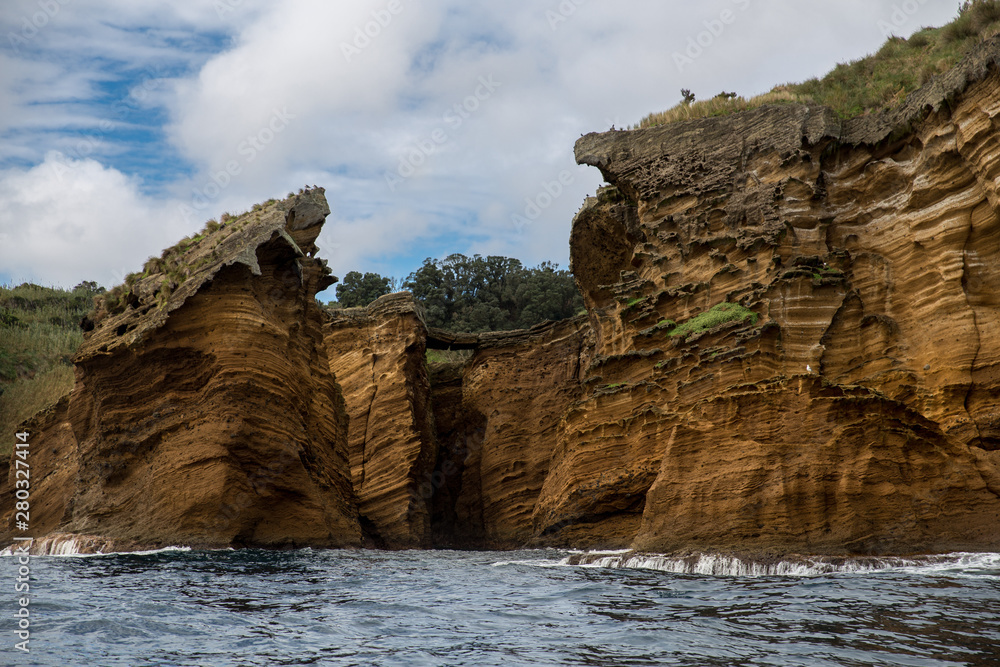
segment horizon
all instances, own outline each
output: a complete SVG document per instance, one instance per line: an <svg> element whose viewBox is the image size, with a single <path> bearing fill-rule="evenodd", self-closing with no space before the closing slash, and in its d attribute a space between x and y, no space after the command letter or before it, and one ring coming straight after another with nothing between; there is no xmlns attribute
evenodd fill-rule
<svg viewBox="0 0 1000 667"><path fill-rule="evenodd" d="M875 52L890 34L906 37L922 27L945 24L958 13L958 0L919 0L839 3L739 0L651 6L634 1L611 8L583 0L470 8L447 0L422 3L386 0L334 7L312 0L228 0L134 5L118 0L17 0L0 9L0 90L4 91L0 159L0 284L32 283L65 288L90 280L109 288L207 221L314 183L325 188L332 212L317 245L339 279L352 270L405 279L427 258L442 259L453 253L509 256L530 267L549 260L568 270L568 238L573 215L603 181L597 169L575 165L572 146L583 133L626 127L680 102L680 88L690 88L701 100L727 89L749 97L777 85L824 75L836 64Z"/></svg>

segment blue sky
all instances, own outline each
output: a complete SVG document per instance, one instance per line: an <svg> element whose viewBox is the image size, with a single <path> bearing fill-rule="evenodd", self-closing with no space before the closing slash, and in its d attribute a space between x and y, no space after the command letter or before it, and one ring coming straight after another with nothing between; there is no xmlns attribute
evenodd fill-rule
<svg viewBox="0 0 1000 667"><path fill-rule="evenodd" d="M957 14L958 0L861 1L763 0L656 1L534 0L473 4L447 0L181 0L177 2L107 0L5 0L0 8L0 284L30 281L62 287L93 279L109 287L207 220L314 183L326 187L332 211L318 245L337 276L356 269L403 277L424 260L457 252L512 255L531 265L548 260L567 266L570 224L584 197L601 183L598 171L575 165L572 144L582 134L630 124L678 102L681 87L707 98L724 89L755 95L781 83L822 75L835 64L876 50L889 30L904 37L924 25L939 25ZM547 204L528 225L515 223L532 201Z"/></svg>

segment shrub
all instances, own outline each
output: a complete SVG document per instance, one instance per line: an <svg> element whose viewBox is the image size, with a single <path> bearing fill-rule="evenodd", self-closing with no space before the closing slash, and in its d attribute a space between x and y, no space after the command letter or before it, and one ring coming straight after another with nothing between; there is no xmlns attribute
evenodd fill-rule
<svg viewBox="0 0 1000 667"><path fill-rule="evenodd" d="M456 363L465 363L473 354L473 350L447 350L427 349L425 354L427 363L430 364Z"/></svg>
<svg viewBox="0 0 1000 667"><path fill-rule="evenodd" d="M144 265L144 272L148 275L156 273L162 273L165 267L165 261L161 258L156 258L150 257Z"/></svg>
<svg viewBox="0 0 1000 667"><path fill-rule="evenodd" d="M645 128L695 118L725 115L776 103L814 103L829 106L844 119L889 108L901 103L909 93L925 83L936 73L946 71L959 62L963 55L979 41L1000 32L1000 0L973 0L963 5L958 16L943 28L923 28L907 40L891 36L875 54L837 66L823 77L799 83L777 86L767 93L750 98L732 97L728 93L700 102L694 102L694 95L686 90L685 101L666 111L649 115L634 127Z"/></svg>
<svg viewBox="0 0 1000 667"><path fill-rule="evenodd" d="M926 31L921 31L913 34L908 41L908 47L920 49L929 46L931 43L931 39Z"/></svg>
<svg viewBox="0 0 1000 667"><path fill-rule="evenodd" d="M742 305L724 302L678 325L666 334L671 337L681 336L685 337L706 331L726 322L736 322L750 320L750 324L756 324L759 318L758 314Z"/></svg>
<svg viewBox="0 0 1000 667"><path fill-rule="evenodd" d="M976 34L972 19L971 13L965 13L956 20L944 27L942 34L945 43L953 43L963 41Z"/></svg>

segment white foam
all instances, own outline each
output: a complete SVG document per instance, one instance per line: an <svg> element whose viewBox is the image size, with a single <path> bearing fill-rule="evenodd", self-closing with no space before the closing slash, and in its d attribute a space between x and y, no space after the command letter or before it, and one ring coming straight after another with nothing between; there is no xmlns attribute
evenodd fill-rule
<svg viewBox="0 0 1000 667"><path fill-rule="evenodd" d="M498 561L491 564L494 567L500 567L514 565L521 565L533 567L540 567L545 568L566 566L568 563L568 558L558 560L544 559L522 560L510 560Z"/></svg>
<svg viewBox="0 0 1000 667"><path fill-rule="evenodd" d="M190 551L191 547L181 546L171 546L150 550L126 551L113 551L114 541L96 536L56 533L34 540L30 543L29 552L34 556L69 557L94 557L129 554L136 555L151 555L161 553ZM13 556L15 550L25 544L21 542L0 550L0 557L7 556Z"/></svg>
<svg viewBox="0 0 1000 667"><path fill-rule="evenodd" d="M735 577L783 576L799 577L840 574L867 573L898 571L916 574L951 574L959 576L996 576L1000 568L1000 553L972 553L964 552L907 558L901 557L843 557L793 556L773 562L763 562L731 555L704 553L685 556L671 556L625 551L572 553L559 560L544 559L498 561L492 566L521 565L539 567L571 567L627 569L644 569L681 574Z"/></svg>
<svg viewBox="0 0 1000 667"><path fill-rule="evenodd" d="M848 557L842 558L797 556L773 562L762 562L730 555L700 554L684 557L644 554L592 557L588 555L579 560L578 565L584 567L647 569L683 574L744 577L771 576L812 576L842 573L868 573L892 571L904 571L920 574L1000 569L1000 553L952 553L911 558L895 557Z"/></svg>

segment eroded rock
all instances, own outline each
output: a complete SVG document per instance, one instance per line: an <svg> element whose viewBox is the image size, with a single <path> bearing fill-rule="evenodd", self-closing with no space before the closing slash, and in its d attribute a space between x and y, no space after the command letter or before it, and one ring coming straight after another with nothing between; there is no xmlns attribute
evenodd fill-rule
<svg viewBox="0 0 1000 667"><path fill-rule="evenodd" d="M587 202L574 223L571 251L595 332L594 360L583 377L590 391L565 414L555 456L535 513L535 530L561 535L565 545L598 540L651 551L719 550L825 553L889 553L996 548L1000 543L1000 454L996 437L1000 423L1000 326L998 185L1000 172L1000 77L996 64L1000 41L993 39L894 112L840 123L825 109L791 104L643 130L586 136L577 143L577 160L598 167L612 186Z"/></svg>
<svg viewBox="0 0 1000 667"><path fill-rule="evenodd" d="M170 270L184 272L172 286L172 277L154 271L130 283L118 303L104 310L76 356L76 385L70 396L29 423L33 537L54 534L88 536L80 542L124 549L181 544L209 547L242 546L347 546L360 544L361 534L347 462L347 414L322 341L322 314L314 295L333 281L324 263L306 256L298 243L311 244L329 211L322 189L315 189L247 214L177 250ZM11 498L15 472L12 466L3 497Z"/></svg>

